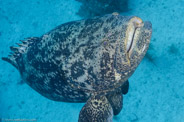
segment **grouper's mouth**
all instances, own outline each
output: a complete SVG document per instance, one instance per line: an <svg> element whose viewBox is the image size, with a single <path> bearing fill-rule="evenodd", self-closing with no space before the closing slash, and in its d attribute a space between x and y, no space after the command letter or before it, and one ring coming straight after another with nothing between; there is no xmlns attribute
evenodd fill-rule
<svg viewBox="0 0 184 122"><path fill-rule="evenodd" d="M134 39L135 33L137 28L134 29L136 30L132 30L134 31L130 33L126 46L126 48L127 54L129 52L132 47Z"/></svg>
<svg viewBox="0 0 184 122"><path fill-rule="evenodd" d="M139 33L140 28L143 27L144 23L143 22L140 18L136 17L132 18L129 22L126 34L126 38L127 37L125 42L126 48L127 53L131 52L130 51L134 46L135 41Z"/></svg>

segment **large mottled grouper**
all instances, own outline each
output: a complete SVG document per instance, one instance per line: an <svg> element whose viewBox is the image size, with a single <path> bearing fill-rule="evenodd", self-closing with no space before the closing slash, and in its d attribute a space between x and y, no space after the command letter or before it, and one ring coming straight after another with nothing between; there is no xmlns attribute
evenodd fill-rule
<svg viewBox="0 0 184 122"><path fill-rule="evenodd" d="M122 108L123 100L122 94L126 94L128 91L128 79L133 73L147 52L150 41L152 30L151 22L143 22L140 18L133 16L122 16L117 13L107 15L94 18L66 23L59 26L40 37L34 37L23 40L19 47L10 47L12 51L8 57L2 59L10 63L18 69L23 80L35 90L44 96L52 100L68 102L86 102L79 115L79 122L101 122L112 121L113 115L119 114Z"/></svg>

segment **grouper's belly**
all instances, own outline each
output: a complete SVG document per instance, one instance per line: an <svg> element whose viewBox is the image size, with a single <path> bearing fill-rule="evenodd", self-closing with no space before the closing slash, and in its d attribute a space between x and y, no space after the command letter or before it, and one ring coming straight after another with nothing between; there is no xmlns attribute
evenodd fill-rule
<svg viewBox="0 0 184 122"><path fill-rule="evenodd" d="M64 78L60 73L61 72L57 71L47 73L40 71L41 72L36 71L38 72L31 71L33 72L25 73L27 72L22 73L22 77L27 83L29 85L35 90L42 95L52 100L58 101L71 102L84 102L89 98L90 94L80 90L77 90L72 87L67 83L66 82Z"/></svg>

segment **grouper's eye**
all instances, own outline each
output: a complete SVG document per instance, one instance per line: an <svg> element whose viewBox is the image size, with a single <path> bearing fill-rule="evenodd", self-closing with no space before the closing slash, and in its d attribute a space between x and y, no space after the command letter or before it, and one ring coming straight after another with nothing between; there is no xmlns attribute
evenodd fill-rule
<svg viewBox="0 0 184 122"><path fill-rule="evenodd" d="M139 28L143 27L143 22L140 18L136 17L132 18L128 24L128 26L126 34L126 42L125 40L126 44L126 50L128 53L133 46L134 41L136 37L137 31L138 29L139 31Z"/></svg>

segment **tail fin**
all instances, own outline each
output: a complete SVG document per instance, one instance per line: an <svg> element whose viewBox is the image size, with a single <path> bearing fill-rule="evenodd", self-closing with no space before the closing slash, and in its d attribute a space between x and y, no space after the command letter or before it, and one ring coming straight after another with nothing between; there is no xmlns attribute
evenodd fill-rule
<svg viewBox="0 0 184 122"><path fill-rule="evenodd" d="M18 69L18 64L17 66L16 58L14 56L10 55L7 57L2 57L2 61L3 60L8 62Z"/></svg>
<svg viewBox="0 0 184 122"><path fill-rule="evenodd" d="M2 57L2 60L9 62L11 64L18 69L19 69L19 61L21 58L23 53L24 54L26 52L28 47L34 42L40 40L40 38L36 37L32 37L30 38L26 38L25 40L21 40L22 43L17 43L18 47L15 47L11 46L10 48L12 52L9 52L11 53L7 56L9 57Z"/></svg>

